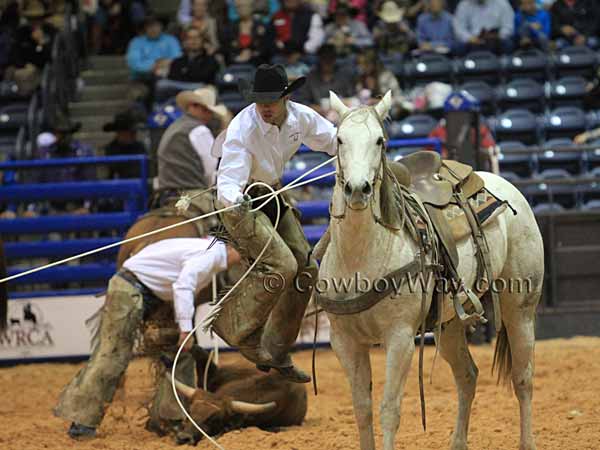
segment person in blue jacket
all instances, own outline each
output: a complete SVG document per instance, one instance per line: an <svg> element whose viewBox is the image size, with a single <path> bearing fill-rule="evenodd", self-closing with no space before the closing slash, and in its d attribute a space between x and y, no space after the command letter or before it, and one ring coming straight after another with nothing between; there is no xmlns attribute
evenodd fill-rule
<svg viewBox="0 0 600 450"><path fill-rule="evenodd" d="M550 14L545 10L538 7L535 0L520 0L520 7L515 16L515 34L517 47L525 48L534 46L545 50L547 49L551 31L551 21Z"/></svg>
<svg viewBox="0 0 600 450"><path fill-rule="evenodd" d="M155 16L149 16L145 19L144 26L144 34L133 39L129 44L126 57L128 66L131 72L131 78L135 80L146 81L164 77L168 74L170 64L172 60L181 56L182 52L179 41L173 36L162 32L162 24Z"/></svg>

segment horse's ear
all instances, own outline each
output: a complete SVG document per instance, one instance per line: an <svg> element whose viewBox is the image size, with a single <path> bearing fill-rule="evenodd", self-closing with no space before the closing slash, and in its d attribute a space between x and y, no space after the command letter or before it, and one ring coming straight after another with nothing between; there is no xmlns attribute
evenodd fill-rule
<svg viewBox="0 0 600 450"><path fill-rule="evenodd" d="M392 104L392 97L391 90L388 90L383 98L375 107L375 109L381 119L384 120L391 108Z"/></svg>
<svg viewBox="0 0 600 450"><path fill-rule="evenodd" d="M349 109L339 98L333 91L329 91L330 97L330 106L333 110L337 112L340 117L342 117L346 114Z"/></svg>

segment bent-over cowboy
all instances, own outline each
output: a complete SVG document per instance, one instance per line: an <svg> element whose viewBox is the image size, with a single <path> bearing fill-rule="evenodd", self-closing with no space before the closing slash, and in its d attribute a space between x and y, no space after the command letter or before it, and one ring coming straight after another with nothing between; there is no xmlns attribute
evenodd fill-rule
<svg viewBox="0 0 600 450"><path fill-rule="evenodd" d="M259 180L277 189L286 164L303 143L312 149L334 155L336 151L336 129L331 123L307 106L290 101L290 95L305 82L304 76L289 84L285 70L281 65L260 65L256 71L252 85L243 79L240 83L240 90L250 105L241 111L231 122L222 141L217 137L214 153L221 156L217 177L217 198L222 207L239 203L238 207L221 214L221 219L234 245L248 261L256 259L271 235L272 241L255 268L235 290L212 325L214 331L230 345L238 347L243 356L265 371L273 367L289 380L296 382L308 382L311 378L293 366L289 352L296 340L311 293L311 289L295 289L294 278L302 272L310 273L304 279L316 279L317 267L296 212L289 204L285 195L279 195L259 211L250 211L251 198L271 192L265 188L256 187L244 194L245 187ZM272 275L284 279L284 285L275 292L265 286ZM280 206L279 226L274 227L278 201ZM253 206L258 206L263 202L259 200Z"/></svg>
<svg viewBox="0 0 600 450"><path fill-rule="evenodd" d="M194 316L194 299L197 293L209 284L213 275L240 261L239 253L231 247L210 237L200 238L180 238L166 239L149 245L124 262L122 269L111 278L102 312L98 338L89 361L63 390L54 412L56 416L72 421L68 434L73 438L86 438L93 437L131 359L136 335L143 323L166 302L172 302L179 333L178 345L182 344L192 330L192 320ZM170 390L159 388L155 401L163 404L158 406L157 419L180 420L184 418ZM194 362L188 364L193 382ZM186 344L186 349L190 348L193 342L191 337Z"/></svg>

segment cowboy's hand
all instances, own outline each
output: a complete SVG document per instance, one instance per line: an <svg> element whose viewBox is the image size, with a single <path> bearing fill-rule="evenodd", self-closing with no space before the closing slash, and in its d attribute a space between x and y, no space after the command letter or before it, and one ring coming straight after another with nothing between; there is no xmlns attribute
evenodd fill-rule
<svg viewBox="0 0 600 450"><path fill-rule="evenodd" d="M177 346L180 347L188 336L188 335L192 334L190 332L186 332L180 331L179 338ZM184 351L189 351L192 347L194 343L194 337L192 336L185 342Z"/></svg>
<svg viewBox="0 0 600 450"><path fill-rule="evenodd" d="M252 206L252 198L247 194L240 194L236 200L237 207L232 210L240 217L245 215L251 210Z"/></svg>

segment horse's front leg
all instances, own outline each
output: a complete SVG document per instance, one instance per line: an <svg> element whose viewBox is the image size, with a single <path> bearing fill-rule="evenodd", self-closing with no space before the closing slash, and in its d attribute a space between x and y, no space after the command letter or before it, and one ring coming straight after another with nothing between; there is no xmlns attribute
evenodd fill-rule
<svg viewBox="0 0 600 450"><path fill-rule="evenodd" d="M357 342L347 335L339 335L332 330L331 337L331 344L340 362L346 373L349 380L352 393L354 414L356 419L360 437L360 450L375 450L373 423L372 402L372 380L371 367L369 355L369 346Z"/></svg>
<svg viewBox="0 0 600 450"><path fill-rule="evenodd" d="M394 450L395 437L398 429L400 421L401 403L405 384L409 371L415 348L414 339L414 330L408 326L392 329L385 340L386 360L386 377L384 391L384 396L382 401L380 418L384 441L384 450Z"/></svg>

